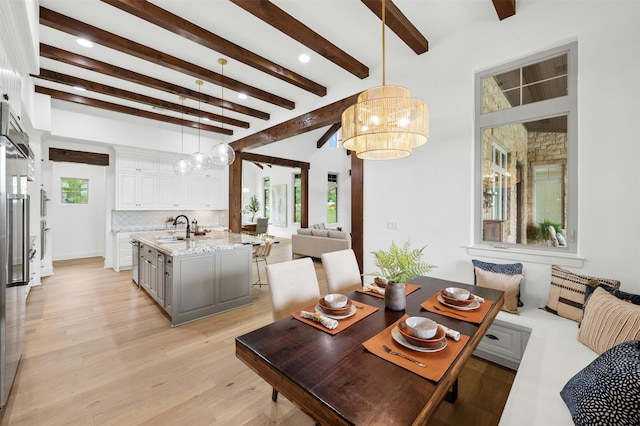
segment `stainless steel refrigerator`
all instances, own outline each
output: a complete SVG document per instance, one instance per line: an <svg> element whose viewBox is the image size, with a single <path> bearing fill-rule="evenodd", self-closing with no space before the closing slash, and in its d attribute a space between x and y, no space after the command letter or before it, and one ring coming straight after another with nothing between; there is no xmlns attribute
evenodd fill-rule
<svg viewBox="0 0 640 426"><path fill-rule="evenodd" d="M33 159L28 143L28 137L21 127L17 118L11 111L8 103L2 102L0 107L0 279L0 409L4 411L17 370L23 348L26 307L26 287L30 279L29 268L29 197L27 193L27 184L30 164Z"/></svg>

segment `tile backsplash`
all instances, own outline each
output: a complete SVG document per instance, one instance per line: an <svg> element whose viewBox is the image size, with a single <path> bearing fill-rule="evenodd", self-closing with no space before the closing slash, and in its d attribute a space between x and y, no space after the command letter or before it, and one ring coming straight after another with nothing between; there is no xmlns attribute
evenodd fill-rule
<svg viewBox="0 0 640 426"><path fill-rule="evenodd" d="M205 227L228 226L227 210L207 210L175 211L171 210L165 211L158 210L148 211L132 211L112 210L111 219L111 231L116 232L159 230L169 228L173 229L172 223L167 223L167 218L174 218L179 215L183 214L188 217L190 221L196 219L199 225L204 225Z"/></svg>

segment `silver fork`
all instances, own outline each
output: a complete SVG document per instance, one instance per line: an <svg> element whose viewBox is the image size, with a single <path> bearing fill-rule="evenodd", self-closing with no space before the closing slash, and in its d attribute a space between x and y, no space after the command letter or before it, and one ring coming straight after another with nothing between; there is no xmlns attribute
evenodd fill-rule
<svg viewBox="0 0 640 426"><path fill-rule="evenodd" d="M397 352L391 349L387 346L383 344L383 348L389 353L393 355L399 356L416 364L421 367L427 367L427 365L402 353Z"/></svg>
<svg viewBox="0 0 640 426"><path fill-rule="evenodd" d="M456 315L457 315L463 318L467 318L467 316L454 311L442 309L435 305L433 305L434 308L439 311L444 312L450 313Z"/></svg>

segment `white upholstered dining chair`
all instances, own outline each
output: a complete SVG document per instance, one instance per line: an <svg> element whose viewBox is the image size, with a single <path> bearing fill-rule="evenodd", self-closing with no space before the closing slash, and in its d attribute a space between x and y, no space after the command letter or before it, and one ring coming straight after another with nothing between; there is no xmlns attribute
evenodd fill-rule
<svg viewBox="0 0 640 426"><path fill-rule="evenodd" d="M310 257L306 257L289 261L268 265L266 267L268 279L270 287L270 294L272 305L272 313L274 321L287 317L293 311L315 303L320 299L320 292L313 262ZM272 391L272 400L277 401L278 391L274 388Z"/></svg>
<svg viewBox="0 0 640 426"><path fill-rule="evenodd" d="M270 288L270 294L272 305L272 312L274 321L287 317L293 311L319 301L320 295L319 286L312 259L306 257L289 261L269 265L266 267Z"/></svg>
<svg viewBox="0 0 640 426"><path fill-rule="evenodd" d="M326 277L327 287L329 293L345 293L362 287L362 280L359 268L355 254L352 249L345 249L321 254L321 258Z"/></svg>

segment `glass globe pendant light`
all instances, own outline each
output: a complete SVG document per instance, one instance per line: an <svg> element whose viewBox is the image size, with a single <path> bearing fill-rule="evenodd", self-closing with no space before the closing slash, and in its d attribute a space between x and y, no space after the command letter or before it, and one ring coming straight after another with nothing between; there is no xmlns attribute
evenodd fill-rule
<svg viewBox="0 0 640 426"><path fill-rule="evenodd" d="M181 158L174 163L174 173L179 176L186 176L191 174L192 167L188 160L184 156L184 103L185 97L180 95L180 98L182 103L181 118Z"/></svg>
<svg viewBox="0 0 640 426"><path fill-rule="evenodd" d="M190 155L188 162L194 170L198 171L205 170L209 168L211 164L211 157L201 152L201 140L200 135L201 131L200 126L201 122L200 109L200 104L201 100L199 96L198 101L198 112L199 110L198 119L198 151ZM196 83L199 87L199 93L201 93L201 86L205 83L201 80L196 80Z"/></svg>
<svg viewBox="0 0 640 426"><path fill-rule="evenodd" d="M235 152L227 143L221 142L213 146L211 153L211 162L216 165L221 166L226 166L232 164L235 159ZM227 60L223 58L219 58L218 62L221 64L222 72L222 76L224 79L224 66L227 62ZM221 97L223 103L224 101L224 86L222 86L222 93ZM224 118L224 107L221 107L221 114ZM224 121L221 126L224 128Z"/></svg>

